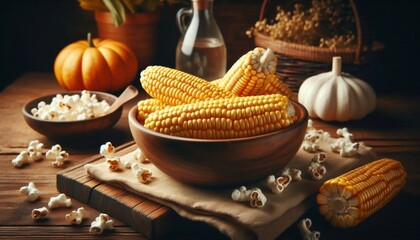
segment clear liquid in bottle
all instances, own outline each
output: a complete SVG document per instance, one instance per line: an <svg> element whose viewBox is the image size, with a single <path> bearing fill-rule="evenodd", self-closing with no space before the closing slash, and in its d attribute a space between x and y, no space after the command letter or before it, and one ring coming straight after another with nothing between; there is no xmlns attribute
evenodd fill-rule
<svg viewBox="0 0 420 240"><path fill-rule="evenodd" d="M180 42L177 48L176 59L176 68L180 70L194 75L209 81L217 79L223 77L226 71L226 49L224 43L220 41L216 38L200 38L202 39L197 39L194 43L190 45L186 42Z"/></svg>

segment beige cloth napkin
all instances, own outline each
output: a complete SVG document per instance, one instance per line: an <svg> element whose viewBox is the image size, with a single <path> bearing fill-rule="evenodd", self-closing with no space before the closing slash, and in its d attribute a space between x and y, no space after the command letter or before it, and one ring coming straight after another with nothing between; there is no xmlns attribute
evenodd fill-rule
<svg viewBox="0 0 420 240"><path fill-rule="evenodd" d="M306 176L306 170L311 161L313 154L300 149L294 158L287 167L302 169L303 180L290 183L283 193L279 195L274 194L266 187L264 182L260 182L246 188L259 187L267 198L267 204L262 208L251 208L248 202L236 202L231 199L232 189L203 189L178 182L159 170L151 163L141 164L153 173L153 180L147 184L140 183L128 168L118 172L109 171L106 163L86 164L85 168L92 177L127 190L141 196L170 207L180 215L191 220L205 222L213 226L228 236L233 239L274 239L278 236L310 208L316 204L310 196L317 192L322 183L328 179L335 177L349 170L373 160L375 156L370 147L361 144L356 157L344 158L338 154L330 151L330 145L338 139L327 136L323 136L319 142L320 148L327 156L325 164L327 173L322 180L316 181ZM120 157L122 161L134 161L131 153Z"/></svg>

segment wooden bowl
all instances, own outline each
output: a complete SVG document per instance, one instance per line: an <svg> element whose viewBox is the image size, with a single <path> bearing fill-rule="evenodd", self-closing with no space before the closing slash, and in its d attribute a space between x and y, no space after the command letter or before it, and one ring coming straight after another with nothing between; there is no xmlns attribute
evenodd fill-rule
<svg viewBox="0 0 420 240"><path fill-rule="evenodd" d="M120 119L122 112L122 107L112 113L91 119L75 121L59 121L43 120L32 115L31 110L36 107L40 101L45 101L48 105L57 94L68 95L81 94L81 91L69 91L45 96L32 100L23 106L22 111L25 120L30 127L39 133L48 137L53 138L82 137L111 127ZM96 94L98 101L106 100L111 105L118 97L107 93L94 91L90 91L91 94Z"/></svg>
<svg viewBox="0 0 420 240"><path fill-rule="evenodd" d="M230 186L255 182L279 171L292 159L301 146L307 127L308 113L303 105L293 102L299 120L290 127L274 132L252 137L232 139L208 140L171 136L159 133L146 128L137 121L137 106L131 109L128 116L130 129L134 139L138 146L152 163L163 172L177 180L190 184L204 186Z"/></svg>

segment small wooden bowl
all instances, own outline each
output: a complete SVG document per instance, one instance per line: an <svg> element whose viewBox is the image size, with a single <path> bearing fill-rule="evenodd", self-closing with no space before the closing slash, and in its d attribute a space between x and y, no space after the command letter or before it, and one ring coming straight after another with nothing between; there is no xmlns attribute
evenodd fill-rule
<svg viewBox="0 0 420 240"><path fill-rule="evenodd" d="M252 137L233 139L207 140L172 136L159 133L146 128L137 121L137 106L131 109L128 116L130 129L134 139L138 146L153 164L166 174L182 182L194 185L219 187L220 186L229 186L249 183L261 180L270 175L279 172L295 155L301 145L307 128L308 112L301 104L293 102L299 120L290 127L274 132Z"/></svg>
<svg viewBox="0 0 420 240"><path fill-rule="evenodd" d="M122 107L112 113L91 119L76 121L56 121L44 120L37 118L32 115L31 110L36 107L40 101L45 101L48 105L57 94L68 95L81 94L81 91L69 91L45 96L32 100L23 106L22 111L25 120L30 127L39 133L48 137L53 138L82 137L111 127L120 119L122 112ZM94 91L90 91L91 94L96 94L98 101L106 100L111 105L118 97L107 93Z"/></svg>

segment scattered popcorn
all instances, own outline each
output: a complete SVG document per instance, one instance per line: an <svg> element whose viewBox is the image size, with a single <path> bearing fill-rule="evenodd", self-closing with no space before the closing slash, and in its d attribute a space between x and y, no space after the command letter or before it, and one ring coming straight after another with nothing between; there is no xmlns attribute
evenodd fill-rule
<svg viewBox="0 0 420 240"><path fill-rule="evenodd" d="M307 128L306 132L313 131L317 131L317 130L313 125L313 121L312 119L308 119Z"/></svg>
<svg viewBox="0 0 420 240"><path fill-rule="evenodd" d="M232 200L237 201L249 201L251 207L259 207L259 208L264 206L267 200L265 196L261 191L259 188L254 188L247 190L245 186L241 186L240 188L234 190L231 195Z"/></svg>
<svg viewBox="0 0 420 240"><path fill-rule="evenodd" d="M345 157L350 157L354 156L358 154L358 150L360 145L359 143L351 143L353 144L344 145L340 150L340 156Z"/></svg>
<svg viewBox="0 0 420 240"><path fill-rule="evenodd" d="M340 129L337 129L336 133L340 136L342 136L342 137L351 141L353 141L353 134L349 132L347 128L345 127Z"/></svg>
<svg viewBox="0 0 420 240"><path fill-rule="evenodd" d="M325 153L321 152L320 153L313 155L312 159L310 159L314 162L322 163L326 160L326 156Z"/></svg>
<svg viewBox="0 0 420 240"><path fill-rule="evenodd" d="M145 156L142 151L139 148L137 149L133 152L134 158L135 159L141 162L142 163L149 162L149 161Z"/></svg>
<svg viewBox="0 0 420 240"><path fill-rule="evenodd" d="M253 207L257 207L259 208L264 207L267 201L267 199L264 194L263 194L259 188L254 188L250 195L251 200L250 201L250 206Z"/></svg>
<svg viewBox="0 0 420 240"><path fill-rule="evenodd" d="M137 163L135 163L131 165L131 168L133 173L137 178L140 182L145 183L149 182L151 180L152 176L152 171L151 173L148 169L140 167L141 166Z"/></svg>
<svg viewBox="0 0 420 240"><path fill-rule="evenodd" d="M42 207L42 208L33 209L31 215L33 219L37 220L43 218L47 217L46 216L49 212L47 208L46 207Z"/></svg>
<svg viewBox="0 0 420 240"><path fill-rule="evenodd" d="M29 152L27 151L21 151L17 157L11 161L14 166L18 168L20 168L26 164L28 164L30 160L29 157Z"/></svg>
<svg viewBox="0 0 420 240"><path fill-rule="evenodd" d="M298 227L303 240L316 240L320 239L320 232L316 231L311 231L310 228L312 224L311 220L309 218L305 218L298 222Z"/></svg>
<svg viewBox="0 0 420 240"><path fill-rule="evenodd" d="M71 199L67 198L67 196L63 193L62 193L55 197L51 197L49 202L48 205L49 209L50 209L61 207L69 207L73 204L72 203Z"/></svg>
<svg viewBox="0 0 420 240"><path fill-rule="evenodd" d="M52 100L50 104L48 104L43 101L38 103L37 108L33 108L31 111L32 115L36 117L44 120L69 121L80 120L84 120L94 118L100 116L110 108L110 105L104 100L99 102L95 94L91 94L89 91L83 90L79 96L79 94L69 95L65 95L57 94Z"/></svg>
<svg viewBox="0 0 420 240"><path fill-rule="evenodd" d="M52 165L56 167L59 167L63 165L65 161L69 158L69 154L65 151L64 152L59 144L55 144L51 149L46 152L46 159L52 161Z"/></svg>
<svg viewBox="0 0 420 240"><path fill-rule="evenodd" d="M100 146L100 154L106 158L112 158L115 151L115 147L113 146L111 142L108 142Z"/></svg>
<svg viewBox="0 0 420 240"><path fill-rule="evenodd" d="M106 159L107 164L108 162L109 170L114 171L118 170L120 167L121 162L119 157L112 157L114 158Z"/></svg>
<svg viewBox="0 0 420 240"><path fill-rule="evenodd" d="M242 186L237 189L234 189L234 190L231 195L232 200L237 201L248 201L250 199L250 195L252 191L252 188L251 190L247 190L245 186Z"/></svg>
<svg viewBox="0 0 420 240"><path fill-rule="evenodd" d="M318 145L317 141L319 138L319 136L315 134L311 133L307 133L304 138L302 145L303 150L313 153L313 152L317 152L319 148L319 143Z"/></svg>
<svg viewBox="0 0 420 240"><path fill-rule="evenodd" d="M27 199L30 201L34 201L38 199L39 195L40 194L38 189L35 186L33 182L29 182L28 186L21 187L19 192L27 196Z"/></svg>
<svg viewBox="0 0 420 240"><path fill-rule="evenodd" d="M41 159L42 157L42 153L44 144L39 142L39 140L34 140L30 142L27 150L29 153L29 159L33 161L37 161Z"/></svg>
<svg viewBox="0 0 420 240"><path fill-rule="evenodd" d="M129 160L121 160L121 165L128 169L130 169L133 163L128 159Z"/></svg>
<svg viewBox="0 0 420 240"><path fill-rule="evenodd" d="M357 155L359 147L362 143L354 143L352 142L353 136L353 134L349 132L347 128L337 129L337 134L343 136L342 138L338 138L334 143L330 145L331 151L334 152L338 153L343 157L351 157Z"/></svg>
<svg viewBox="0 0 420 240"><path fill-rule="evenodd" d="M76 210L74 210L68 214L65 215L65 218L69 223L74 224L81 224L82 221L86 213L85 209L82 207L81 207Z"/></svg>
<svg viewBox="0 0 420 240"><path fill-rule="evenodd" d="M317 162L311 162L308 168L308 171L311 176L314 180L321 180L326 173L327 172L325 166L324 166Z"/></svg>
<svg viewBox="0 0 420 240"><path fill-rule="evenodd" d="M90 233L98 234L98 235L103 233L103 231L107 229L112 230L113 228L113 220L109 218L110 217L106 214L102 213L91 223L91 226L89 230Z"/></svg>
<svg viewBox="0 0 420 240"><path fill-rule="evenodd" d="M309 133L313 135L317 135L319 138L330 137L330 134L327 132L321 129L316 129L313 125L313 120L309 119L308 121L306 133Z"/></svg>
<svg viewBox="0 0 420 240"><path fill-rule="evenodd" d="M293 168L286 168L282 171L282 175L290 175L292 179L292 181L298 181L302 180L302 178L301 174L302 174L301 170Z"/></svg>
<svg viewBox="0 0 420 240"><path fill-rule="evenodd" d="M352 143L347 140L348 139L342 138L338 138L334 143L330 145L330 148L332 152L336 152L339 153L342 148L347 144L348 144Z"/></svg>
<svg viewBox="0 0 420 240"><path fill-rule="evenodd" d="M267 185L269 189L270 188L273 193L278 194L282 193L292 180L292 177L289 175L283 175L277 178L276 179L274 175L271 175L267 177L266 182Z"/></svg>

